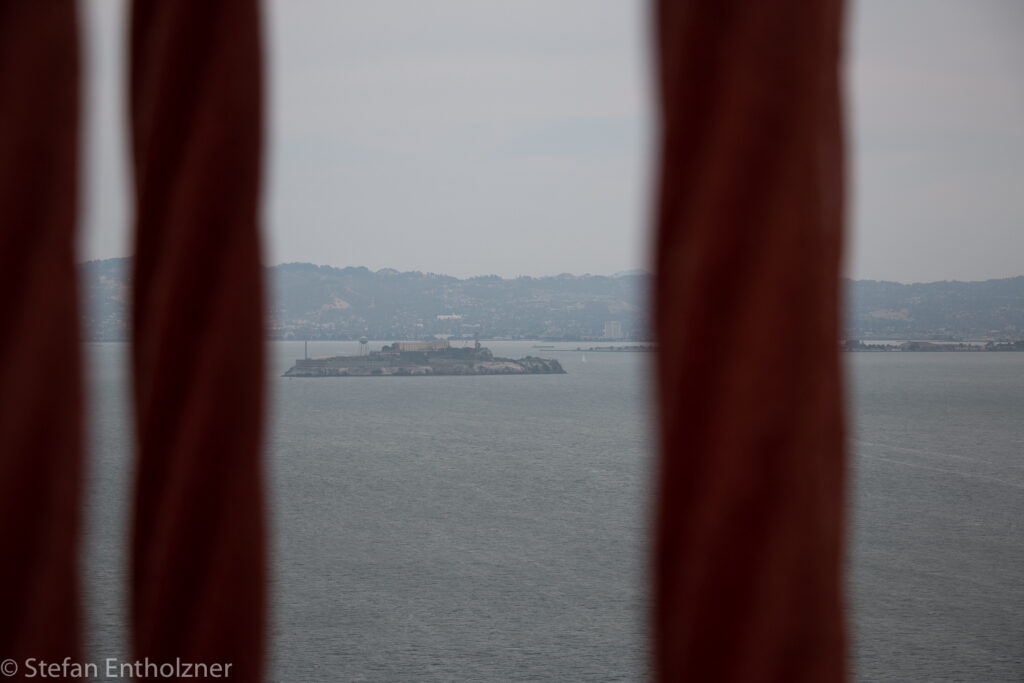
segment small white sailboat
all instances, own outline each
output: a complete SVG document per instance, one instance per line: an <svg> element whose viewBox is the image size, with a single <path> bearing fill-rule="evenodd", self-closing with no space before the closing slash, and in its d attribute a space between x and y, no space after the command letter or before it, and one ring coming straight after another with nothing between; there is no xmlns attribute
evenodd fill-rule
<svg viewBox="0 0 1024 683"><path fill-rule="evenodd" d="M581 362L584 363L586 362L586 356L584 353L581 357Z"/></svg>

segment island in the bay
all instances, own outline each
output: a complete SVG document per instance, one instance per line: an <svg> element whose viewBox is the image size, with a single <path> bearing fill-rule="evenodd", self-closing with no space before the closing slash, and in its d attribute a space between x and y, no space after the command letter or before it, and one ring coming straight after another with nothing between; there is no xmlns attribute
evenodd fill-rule
<svg viewBox="0 0 1024 683"><path fill-rule="evenodd" d="M290 377L332 377L475 375L566 374L557 360L527 356L518 360L496 357L476 340L474 346L454 347L446 341L422 342L397 342L384 346L378 351L371 351L365 338L360 340L361 353L357 355L299 359L283 376Z"/></svg>

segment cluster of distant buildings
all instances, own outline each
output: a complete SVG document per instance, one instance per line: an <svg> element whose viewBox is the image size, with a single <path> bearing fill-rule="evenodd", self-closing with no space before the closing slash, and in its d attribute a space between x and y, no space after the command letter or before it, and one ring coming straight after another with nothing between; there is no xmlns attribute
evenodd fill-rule
<svg viewBox="0 0 1024 683"><path fill-rule="evenodd" d="M619 321L608 321L604 323L603 338L611 340L619 340L623 338L622 326Z"/></svg>

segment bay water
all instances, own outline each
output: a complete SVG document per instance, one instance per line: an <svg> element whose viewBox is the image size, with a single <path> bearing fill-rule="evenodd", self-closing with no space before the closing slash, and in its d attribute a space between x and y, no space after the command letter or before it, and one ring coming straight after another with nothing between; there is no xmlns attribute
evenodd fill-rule
<svg viewBox="0 0 1024 683"><path fill-rule="evenodd" d="M653 435L648 354L575 351L576 343L536 350L531 342L487 342L495 355L557 357L567 375L302 379L279 376L304 352L302 342L269 343L267 377L270 396L266 457L272 539L270 681L628 681L648 679L647 590ZM1024 353L848 353L851 436L848 583L854 680L866 681L1024 681L1024 363ZM125 627L132 435L127 386L127 344L99 343L87 346L90 440L84 559L88 659L129 658ZM310 342L310 356L357 353L355 342Z"/></svg>

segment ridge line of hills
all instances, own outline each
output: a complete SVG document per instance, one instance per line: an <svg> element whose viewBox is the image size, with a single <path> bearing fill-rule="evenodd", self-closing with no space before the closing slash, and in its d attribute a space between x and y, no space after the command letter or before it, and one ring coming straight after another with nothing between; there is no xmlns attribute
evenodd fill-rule
<svg viewBox="0 0 1024 683"><path fill-rule="evenodd" d="M269 299L267 335L268 339L412 339L485 337L575 341L594 340L649 340L647 302L653 276L645 270L631 270L609 276L560 274L556 276L504 278L491 274L462 279L441 274L358 267L339 268L305 263L286 263L266 268ZM854 339L925 340L950 341L975 340L1014 341L1024 339L1024 276L971 282L949 281L907 284L870 280L843 280L847 294L846 337ZM130 283L130 258L89 261L79 265L83 303L82 326L86 341L126 340Z"/></svg>

